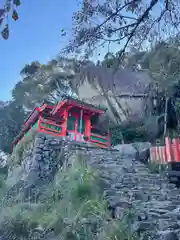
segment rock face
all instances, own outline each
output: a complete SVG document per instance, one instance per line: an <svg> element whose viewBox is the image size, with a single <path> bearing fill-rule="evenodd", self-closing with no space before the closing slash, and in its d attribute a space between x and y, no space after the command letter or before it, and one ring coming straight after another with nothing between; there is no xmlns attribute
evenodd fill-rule
<svg viewBox="0 0 180 240"><path fill-rule="evenodd" d="M81 68L81 74L77 80L73 81L72 85L75 85L75 88L80 99L84 101L95 105L99 105L107 108L107 115L114 125L118 122L125 121L130 117L143 118L146 116L145 106L150 112L153 110L152 102L151 98L147 97L146 93L147 93L149 84L152 82L152 78L147 71L134 71L131 69L119 69L115 72L110 68L105 68L98 66L91 66L93 65ZM81 81L78 80L81 79Z"/></svg>
<svg viewBox="0 0 180 240"><path fill-rule="evenodd" d="M122 155L118 150L113 149L109 150L105 150L87 146L82 146L76 143L65 141L61 139L56 139L42 135L37 135L35 142L34 147L24 160L22 165L23 171L18 181L12 186L11 190L19 184L25 193L27 188L32 189L34 185L47 183L52 180L57 170L62 167L73 167L73 162L76 158L77 154L81 154L91 166L98 170L102 185L103 195L107 200L112 213L112 217L121 219L127 210L136 209L132 219L132 229L139 233L139 239L162 239L166 240L175 239L179 239L180 235L180 190L176 188L173 184L169 184L167 177L163 175L152 173L143 163L139 161L139 155L129 154L125 150Z"/></svg>

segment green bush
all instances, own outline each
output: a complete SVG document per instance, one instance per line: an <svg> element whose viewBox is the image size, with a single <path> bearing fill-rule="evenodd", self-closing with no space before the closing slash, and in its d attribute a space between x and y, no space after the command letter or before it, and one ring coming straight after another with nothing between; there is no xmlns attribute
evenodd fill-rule
<svg viewBox="0 0 180 240"><path fill-rule="evenodd" d="M147 165L151 172L155 173L159 173L165 171L167 167L167 166L162 164L158 164L154 162L149 162L151 163L147 163L149 164Z"/></svg>
<svg viewBox="0 0 180 240"><path fill-rule="evenodd" d="M38 226L38 222L33 219L32 216L34 212L34 209L30 207L25 207L25 204L21 203L23 204L19 204L12 206L14 207L8 207L4 208L1 210L0 219L0 228L1 234L2 232L5 237L6 240L8 236L10 240L11 239L29 239L31 232L34 228Z"/></svg>
<svg viewBox="0 0 180 240"><path fill-rule="evenodd" d="M125 143L130 143L136 141L146 141L147 138L145 128L143 124L141 123L129 123L127 124L123 124L113 128L111 130L110 129L112 138L111 137L112 144L113 146L121 143L122 139L122 137Z"/></svg>

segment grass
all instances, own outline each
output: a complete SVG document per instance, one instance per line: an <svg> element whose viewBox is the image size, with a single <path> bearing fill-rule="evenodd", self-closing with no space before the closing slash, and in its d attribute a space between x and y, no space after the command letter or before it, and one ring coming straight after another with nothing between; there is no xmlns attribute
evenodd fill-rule
<svg viewBox="0 0 180 240"><path fill-rule="evenodd" d="M129 213L122 221L111 219L109 213L107 206L107 202L102 198L101 190L98 185L98 173L78 160L74 162L72 167L59 171L56 175L54 182L49 185L44 192L43 201L39 199L33 204L29 203L20 202L9 208L2 208L0 215L0 234L10 234L7 239L32 239L32 233L36 232L36 228L40 225L44 233L52 230L57 240L126 240L133 240L138 239L131 232L131 228L129 222Z"/></svg>
<svg viewBox="0 0 180 240"><path fill-rule="evenodd" d="M147 165L147 166L151 172L156 173L160 173L165 171L167 166L162 164L158 164L154 162L149 162Z"/></svg>

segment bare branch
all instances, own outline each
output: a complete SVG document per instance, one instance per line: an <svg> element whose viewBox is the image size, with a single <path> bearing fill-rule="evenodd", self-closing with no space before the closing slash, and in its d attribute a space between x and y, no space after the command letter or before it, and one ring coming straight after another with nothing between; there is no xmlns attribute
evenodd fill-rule
<svg viewBox="0 0 180 240"><path fill-rule="evenodd" d="M129 5L133 4L131 3L139 2L139 0L133 0L130 2L128 2L121 7L116 10L117 11L112 14L107 18L105 18L107 19L103 21L96 29L97 31L99 29L104 25L111 19L114 17L121 11L126 7Z"/></svg>
<svg viewBox="0 0 180 240"><path fill-rule="evenodd" d="M86 8L83 6L75 15L73 22L73 28L72 37L69 44L62 53L72 53L78 50L78 54L80 53L82 58L85 54L86 58L90 57L96 51L100 50L103 46L107 46L107 53L113 44L116 48L120 48L113 64L114 72L121 66L125 66L124 59L124 55L126 51L130 51L130 49L136 49L136 50L149 48L162 40L166 42L171 38L179 34L180 26L180 16L178 10L180 3L178 0L164 1L160 0L104 0L103 1L95 0L91 1L89 0ZM177 69L178 63L175 62L176 67L173 69ZM170 68L173 68L171 64Z"/></svg>
<svg viewBox="0 0 180 240"><path fill-rule="evenodd" d="M128 45L131 39L139 26L143 20L147 17L149 13L152 9L158 2L158 0L152 0L149 6L143 14L138 20L136 25L130 34L130 35L127 40L122 51L123 52L124 52Z"/></svg>

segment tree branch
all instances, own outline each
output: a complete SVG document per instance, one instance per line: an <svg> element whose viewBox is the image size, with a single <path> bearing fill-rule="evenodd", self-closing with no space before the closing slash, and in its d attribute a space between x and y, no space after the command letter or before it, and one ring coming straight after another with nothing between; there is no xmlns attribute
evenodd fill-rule
<svg viewBox="0 0 180 240"><path fill-rule="evenodd" d="M114 17L121 11L126 7L129 5L131 5L133 3L139 2L139 0L133 0L130 2L128 2L121 7L119 8L112 14L107 18L99 25L95 28L96 32L98 30L105 24ZM155 0L157 1L159 0Z"/></svg>
<svg viewBox="0 0 180 240"><path fill-rule="evenodd" d="M158 2L158 0L152 0L149 6L140 18L138 19L137 24L132 31L129 37L128 38L128 39L125 45L124 44L123 52L124 52L128 45L131 39L134 35L134 34L141 23L142 21L143 23L143 20L147 17L149 13L152 9Z"/></svg>

